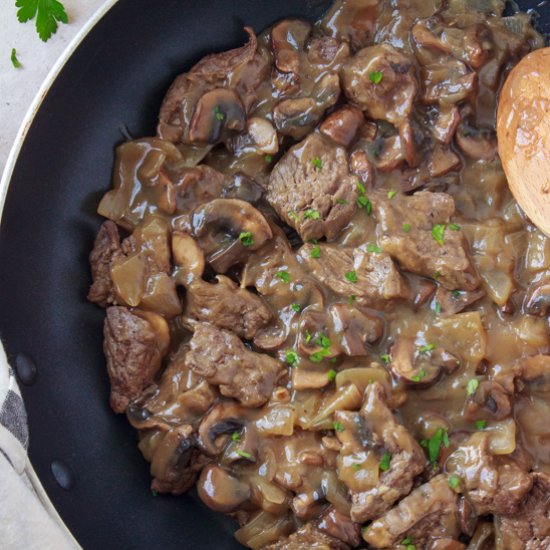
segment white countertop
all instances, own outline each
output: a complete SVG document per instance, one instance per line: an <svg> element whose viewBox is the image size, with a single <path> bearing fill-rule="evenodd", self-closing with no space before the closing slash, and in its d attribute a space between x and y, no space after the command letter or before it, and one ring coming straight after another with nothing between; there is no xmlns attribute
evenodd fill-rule
<svg viewBox="0 0 550 550"><path fill-rule="evenodd" d="M45 43L40 40L36 31L34 20L23 24L19 23L16 16L15 0L0 0L0 174L2 173L9 153L23 119L40 87L50 70L66 47L86 22L104 2L104 0L62 0L69 18L69 24L60 24L56 33ZM18 58L24 67L18 69L14 68L10 59L12 48L16 49Z"/></svg>

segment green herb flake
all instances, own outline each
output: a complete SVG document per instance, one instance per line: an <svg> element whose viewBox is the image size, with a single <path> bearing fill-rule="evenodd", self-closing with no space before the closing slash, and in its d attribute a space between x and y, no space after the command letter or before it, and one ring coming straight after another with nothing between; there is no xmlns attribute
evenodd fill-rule
<svg viewBox="0 0 550 550"><path fill-rule="evenodd" d="M400 544L402 545L406 545L413 544L413 541L411 537L407 537L403 539Z"/></svg>
<svg viewBox="0 0 550 550"><path fill-rule="evenodd" d="M270 164L271 163L273 159L272 155L266 154L264 157L265 162L268 164Z"/></svg>
<svg viewBox="0 0 550 550"><path fill-rule="evenodd" d="M302 306L301 305L297 303L293 303L291 306L292 310L298 313L301 312L302 308Z"/></svg>
<svg viewBox="0 0 550 550"><path fill-rule="evenodd" d="M418 374L415 375L411 377L411 380L415 382L419 382L426 376L426 372L424 369L420 369L418 373Z"/></svg>
<svg viewBox="0 0 550 550"><path fill-rule="evenodd" d="M235 431L236 432L233 432L231 436L231 440L235 442L239 442L240 440L240 436L239 432Z"/></svg>
<svg viewBox="0 0 550 550"><path fill-rule="evenodd" d="M327 374L327 377L330 382L334 381L337 375L337 371L334 369L330 369Z"/></svg>
<svg viewBox="0 0 550 550"><path fill-rule="evenodd" d="M404 223L402 227L404 233L409 233L411 229L411 225L408 223Z"/></svg>
<svg viewBox="0 0 550 550"><path fill-rule="evenodd" d="M309 356L310 361L315 362L313 363L318 363L322 362L324 358L325 358L331 354L330 350L327 348L325 348L316 352L315 352Z"/></svg>
<svg viewBox="0 0 550 550"><path fill-rule="evenodd" d="M384 364L389 365L391 361L391 358L389 354L383 354L379 356L381 360Z"/></svg>
<svg viewBox="0 0 550 550"><path fill-rule="evenodd" d="M335 202L340 205L347 205L348 203L348 201L344 199L340 198L337 198Z"/></svg>
<svg viewBox="0 0 550 550"><path fill-rule="evenodd" d="M319 245L317 245L313 247L311 251L311 258L318 259L321 257L321 249Z"/></svg>
<svg viewBox="0 0 550 550"><path fill-rule="evenodd" d="M397 195L397 191L393 190L389 190L387 194L387 198L391 200L392 199Z"/></svg>
<svg viewBox="0 0 550 550"><path fill-rule="evenodd" d="M249 453L240 449L236 451L236 454L243 458L247 459L251 459L252 457L253 456Z"/></svg>
<svg viewBox="0 0 550 550"><path fill-rule="evenodd" d="M459 477L455 475L450 475L448 479L448 482L449 486L453 489L458 489L456 488L460 485L460 481L461 481Z"/></svg>
<svg viewBox="0 0 550 550"><path fill-rule="evenodd" d="M357 297L355 294L351 294L348 299L348 305L352 306Z"/></svg>
<svg viewBox="0 0 550 550"><path fill-rule="evenodd" d="M219 106L216 106L213 110L216 120L221 122L222 121L225 119L225 115L221 110Z"/></svg>
<svg viewBox="0 0 550 550"><path fill-rule="evenodd" d="M372 71L369 76L370 81L374 84L376 85L380 84L383 78L383 72L381 71Z"/></svg>
<svg viewBox="0 0 550 550"><path fill-rule="evenodd" d="M381 459L379 463L379 466L380 470L385 471L389 470L390 466L391 459L391 455L389 452L385 452Z"/></svg>
<svg viewBox="0 0 550 550"><path fill-rule="evenodd" d="M289 217L290 218L295 221L299 221L299 217L298 216L295 212L291 211L288 211L287 213Z"/></svg>
<svg viewBox="0 0 550 550"><path fill-rule="evenodd" d="M370 526L370 524L368 524L366 525L361 527L361 531L364 533L367 532Z"/></svg>
<svg viewBox="0 0 550 550"><path fill-rule="evenodd" d="M63 4L57 0L16 0L15 6L18 8L17 15L19 22L24 23L36 17L36 29L41 40L45 42L57 31L58 26L58 22L67 24L69 20Z"/></svg>
<svg viewBox="0 0 550 550"><path fill-rule="evenodd" d="M305 333L305 343L308 345L312 338L312 334L308 331L310 330L306 330Z"/></svg>
<svg viewBox="0 0 550 550"><path fill-rule="evenodd" d="M368 245L367 243L367 251L370 253L374 253L378 254L382 252L382 249L378 246L374 244L369 243Z"/></svg>
<svg viewBox="0 0 550 550"><path fill-rule="evenodd" d="M345 273L345 279L352 283L357 283L358 280L356 272L352 270Z"/></svg>
<svg viewBox="0 0 550 550"><path fill-rule="evenodd" d="M297 365L299 361L299 357L296 351L292 350L287 350L285 353L285 361L289 366L293 367Z"/></svg>
<svg viewBox="0 0 550 550"><path fill-rule="evenodd" d="M322 169L322 160L318 157L314 157L311 161L312 164L317 171L318 169L318 171Z"/></svg>
<svg viewBox="0 0 550 550"><path fill-rule="evenodd" d="M320 218L320 214L317 210L311 209L309 209L304 212L303 218L304 216L304 219L319 220Z"/></svg>
<svg viewBox="0 0 550 550"><path fill-rule="evenodd" d="M281 270L275 274L275 277L279 279L283 282L288 284L289 283L290 283L291 278L289 272L285 270Z"/></svg>
<svg viewBox="0 0 550 550"><path fill-rule="evenodd" d="M477 420L475 423L476 428L481 431L482 430L486 428L487 422L486 420Z"/></svg>
<svg viewBox="0 0 550 550"><path fill-rule="evenodd" d="M345 429L341 422L335 421L332 424L332 428L336 431L341 433L341 432L345 431Z"/></svg>
<svg viewBox="0 0 550 550"><path fill-rule="evenodd" d="M353 463L352 465L352 469L355 471L357 471L361 469L362 467L362 463Z"/></svg>
<svg viewBox="0 0 550 550"><path fill-rule="evenodd" d="M435 302L434 307L434 312L438 315L440 315L442 311L442 307L441 303L437 302Z"/></svg>
<svg viewBox="0 0 550 550"><path fill-rule="evenodd" d="M364 195L366 193L366 189L363 183L359 180L357 180L356 185L358 192L362 195Z"/></svg>
<svg viewBox="0 0 550 550"><path fill-rule="evenodd" d="M441 271L437 270L436 271L434 277L437 281L442 275Z"/></svg>
<svg viewBox="0 0 550 550"><path fill-rule="evenodd" d="M461 227L455 223L452 223L448 225L448 228L453 231L460 231L461 229Z"/></svg>
<svg viewBox="0 0 550 550"><path fill-rule="evenodd" d="M446 229L446 225L444 224L437 224L433 226L432 231L432 236L441 247L444 243L444 234Z"/></svg>
<svg viewBox="0 0 550 550"><path fill-rule="evenodd" d="M449 443L448 434L446 430L440 427L436 432L427 442L428 455L429 459L432 464L436 464L439 458L440 452L442 446L448 449Z"/></svg>
<svg viewBox="0 0 550 550"><path fill-rule="evenodd" d="M364 209L369 216L372 212L372 204L369 198L363 195L359 196L356 202L357 206Z"/></svg>
<svg viewBox="0 0 550 550"><path fill-rule="evenodd" d="M428 354L432 352L436 347L436 345L432 343L428 343L419 347L419 352L422 354Z"/></svg>
<svg viewBox="0 0 550 550"><path fill-rule="evenodd" d="M243 246L248 247L252 246L254 244L252 232L241 232L239 236L239 239L243 245Z"/></svg>
<svg viewBox="0 0 550 550"><path fill-rule="evenodd" d="M17 57L17 53L15 48L12 48L11 55L10 59L14 68L22 68L22 64L20 62Z"/></svg>
<svg viewBox="0 0 550 550"><path fill-rule="evenodd" d="M456 298L461 296L461 292L458 290L453 290L452 292L452 296Z"/></svg>
<svg viewBox="0 0 550 550"><path fill-rule="evenodd" d="M477 378L473 378L468 381L467 386L467 395L470 396L474 394L477 390L480 384L479 380Z"/></svg>
<svg viewBox="0 0 550 550"><path fill-rule="evenodd" d="M329 338L324 334L320 333L319 337L315 339L315 343L325 349L329 348L331 346L331 342Z"/></svg>

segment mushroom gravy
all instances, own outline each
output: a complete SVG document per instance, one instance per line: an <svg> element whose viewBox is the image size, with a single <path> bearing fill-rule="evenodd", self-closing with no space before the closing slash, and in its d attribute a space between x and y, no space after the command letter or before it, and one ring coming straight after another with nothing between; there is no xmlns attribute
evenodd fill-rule
<svg viewBox="0 0 550 550"><path fill-rule="evenodd" d="M338 0L319 23L283 19L257 38L252 30L244 47L208 56L174 81L161 106L157 136L128 141L117 148L112 188L97 209L105 217L90 257L93 281L88 298L106 309L105 345L113 411L124 414L140 434L139 448L151 465L152 491L179 495L196 484L199 497L210 509L232 515L239 524L236 539L252 549L350 548L513 549L550 547L550 426L550 347L547 318L550 301L550 241L528 221L510 194L497 153L495 118L498 91L517 60L544 44L525 13L504 17L502 0Z"/></svg>

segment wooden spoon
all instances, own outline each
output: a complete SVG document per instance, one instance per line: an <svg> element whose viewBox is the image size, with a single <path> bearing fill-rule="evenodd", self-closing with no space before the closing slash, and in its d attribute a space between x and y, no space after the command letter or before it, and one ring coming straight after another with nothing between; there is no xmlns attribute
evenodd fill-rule
<svg viewBox="0 0 550 550"><path fill-rule="evenodd" d="M500 95L497 118L498 151L513 195L526 214L543 233L550 237L550 47L534 51L526 56L511 72L506 81Z"/></svg>

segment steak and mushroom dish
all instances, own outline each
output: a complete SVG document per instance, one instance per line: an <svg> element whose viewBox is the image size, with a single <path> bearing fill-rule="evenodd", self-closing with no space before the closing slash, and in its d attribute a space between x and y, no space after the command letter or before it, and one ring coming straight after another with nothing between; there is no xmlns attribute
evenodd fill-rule
<svg viewBox="0 0 550 550"><path fill-rule="evenodd" d="M504 0L338 0L321 21L283 20L258 36L248 27L243 47L207 56L175 80L162 103L156 136L127 141L117 148L112 189L102 198L98 212L105 217L90 257L93 279L88 298L105 309L104 344L113 411L124 414L139 433L139 449L151 466L152 491L179 495L195 486L200 499L211 509L231 516L239 526L235 538L253 550L380 548L414 550L550 549L550 240L534 227L511 197L497 152L495 114L499 90L510 69L527 53L544 45L526 14L504 15Z"/></svg>

